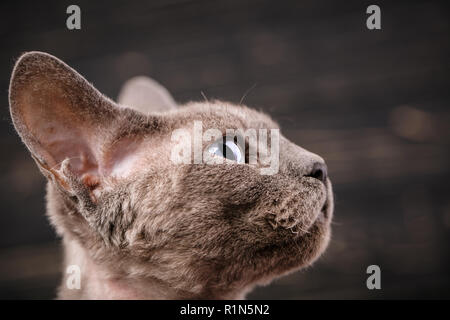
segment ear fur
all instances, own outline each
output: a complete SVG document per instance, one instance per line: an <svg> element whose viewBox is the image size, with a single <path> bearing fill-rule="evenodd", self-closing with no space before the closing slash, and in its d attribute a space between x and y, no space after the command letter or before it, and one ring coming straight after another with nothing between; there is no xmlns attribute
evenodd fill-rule
<svg viewBox="0 0 450 320"><path fill-rule="evenodd" d="M28 148L43 174L48 178L55 181L63 188L70 192L68 180L61 169L61 164L66 160L70 161L70 170L86 185L92 189L99 183L99 177L106 165L104 161L106 153L114 153L105 143L119 119L126 111L104 96L91 85L78 73L60 60L48 54L40 52L29 52L21 56L15 65L11 79L9 93L10 111L15 128Z"/></svg>

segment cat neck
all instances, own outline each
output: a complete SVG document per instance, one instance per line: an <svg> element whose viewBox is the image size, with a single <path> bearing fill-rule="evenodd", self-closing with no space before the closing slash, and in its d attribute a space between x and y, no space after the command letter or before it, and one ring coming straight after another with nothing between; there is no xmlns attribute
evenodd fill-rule
<svg viewBox="0 0 450 320"><path fill-rule="evenodd" d="M178 291L168 287L158 281L150 279L144 279L135 280L116 275L104 267L92 261L84 248L75 240L70 240L64 237L65 259L63 274L63 280L60 286L58 299L89 299L110 300L147 299L243 299L247 290L224 294L220 293L209 292L207 296L200 296ZM76 275L73 271L73 265L79 270L80 281L78 288L73 278Z"/></svg>

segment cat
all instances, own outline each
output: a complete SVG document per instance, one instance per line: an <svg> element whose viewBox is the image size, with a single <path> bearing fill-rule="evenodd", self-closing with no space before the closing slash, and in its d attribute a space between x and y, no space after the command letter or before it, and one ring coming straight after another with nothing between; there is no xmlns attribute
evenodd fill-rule
<svg viewBox="0 0 450 320"><path fill-rule="evenodd" d="M220 164L174 164L169 158L174 145L171 135L178 128L191 128L193 121L201 120L205 128L234 128L277 129L278 125L267 115L244 106L220 101L192 102L180 107L162 86L147 78L132 79L124 86L117 104L100 93L78 73L56 57L43 52L27 52L19 58L13 70L9 90L10 111L14 126L43 175L47 178L47 215L64 245L64 266L79 266L81 273L80 289L68 288L68 276L65 272L58 294L58 299L242 299L257 285L267 284L273 279L312 264L325 251L330 238L333 209L333 191L325 163L322 158L296 145L281 135L279 142L279 171L272 175L262 175L258 169L260 164L239 164L230 160Z"/></svg>

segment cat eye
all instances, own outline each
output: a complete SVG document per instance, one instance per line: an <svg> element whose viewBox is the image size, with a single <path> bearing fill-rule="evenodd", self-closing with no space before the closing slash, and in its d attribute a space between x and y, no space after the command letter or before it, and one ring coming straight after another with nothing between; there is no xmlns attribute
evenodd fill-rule
<svg viewBox="0 0 450 320"><path fill-rule="evenodd" d="M208 147L208 152L217 156L225 158L229 160L239 162L237 163L242 163L243 161L241 148L235 143L233 138L229 137L226 137L219 139L213 143Z"/></svg>

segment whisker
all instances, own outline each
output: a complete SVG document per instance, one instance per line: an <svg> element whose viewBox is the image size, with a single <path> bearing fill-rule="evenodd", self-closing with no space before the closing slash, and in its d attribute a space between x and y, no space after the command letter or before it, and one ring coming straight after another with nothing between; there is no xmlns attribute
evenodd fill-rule
<svg viewBox="0 0 450 320"><path fill-rule="evenodd" d="M242 104L244 100L251 90L252 90L256 87L257 83L254 83L250 88L246 90L244 94L240 100L239 104Z"/></svg>
<svg viewBox="0 0 450 320"><path fill-rule="evenodd" d="M203 97L205 101L205 102L209 103L209 101L207 97L206 96L203 91L200 91L200 92Z"/></svg>
<svg viewBox="0 0 450 320"><path fill-rule="evenodd" d="M344 224L343 223L339 221L335 221L335 220L334 218L331 222L332 225L340 226Z"/></svg>

